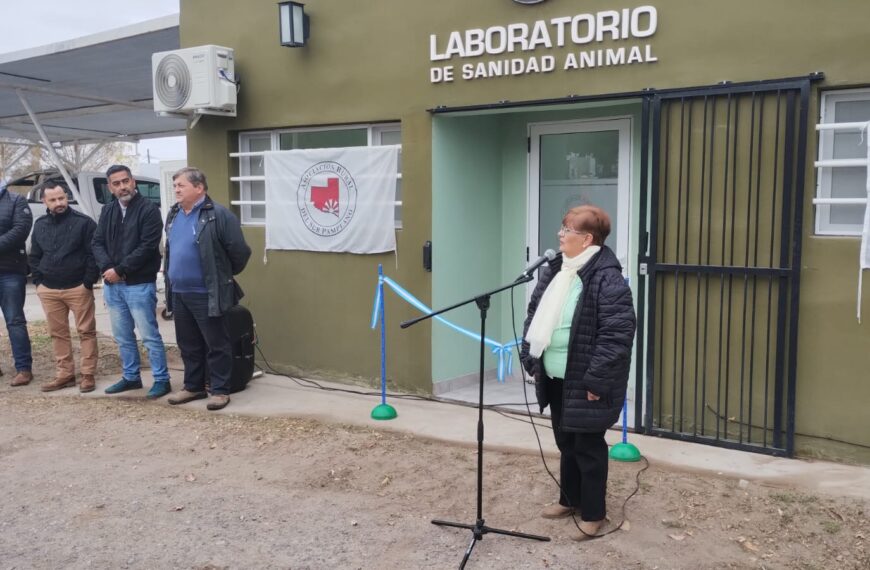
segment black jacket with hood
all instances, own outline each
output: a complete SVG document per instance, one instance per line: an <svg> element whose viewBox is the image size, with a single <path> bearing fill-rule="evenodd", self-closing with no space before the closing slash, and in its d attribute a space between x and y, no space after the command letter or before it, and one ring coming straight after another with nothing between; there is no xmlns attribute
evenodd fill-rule
<svg viewBox="0 0 870 570"><path fill-rule="evenodd" d="M23 196L10 192L4 187L0 186L0 274L16 274L25 275L29 274L26 251L26 241L31 229L33 222L32 214L26 200Z"/></svg>
<svg viewBox="0 0 870 570"><path fill-rule="evenodd" d="M611 249L604 246L577 272L582 284L582 292L573 317L569 338L567 368L562 384L563 406L561 431L590 433L605 431L616 422L622 409L627 387L636 322L631 292L621 273L621 266ZM553 277L561 269L562 257L558 255L542 272L529 304L523 333L525 337L542 296ZM523 339L520 356L526 370L538 380L539 388L543 388L544 383L557 381L546 377L541 359L529 355L529 344ZM542 409L550 403L545 398L546 390L537 389L537 396ZM600 400L587 400L587 390L598 396Z"/></svg>

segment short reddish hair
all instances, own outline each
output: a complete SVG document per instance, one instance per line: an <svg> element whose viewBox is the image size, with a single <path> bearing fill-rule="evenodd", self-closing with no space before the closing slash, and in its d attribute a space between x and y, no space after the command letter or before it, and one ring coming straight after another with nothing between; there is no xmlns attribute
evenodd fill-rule
<svg viewBox="0 0 870 570"><path fill-rule="evenodd" d="M593 236L593 245L602 246L609 235L611 230L611 221L609 215L602 209L593 205L583 205L570 209L564 216L562 222L565 226L581 232L587 232Z"/></svg>

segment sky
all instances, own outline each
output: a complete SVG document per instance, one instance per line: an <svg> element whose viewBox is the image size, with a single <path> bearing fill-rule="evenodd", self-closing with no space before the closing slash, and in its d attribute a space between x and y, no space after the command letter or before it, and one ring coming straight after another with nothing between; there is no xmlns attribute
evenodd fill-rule
<svg viewBox="0 0 870 570"><path fill-rule="evenodd" d="M54 43L100 32L179 12L179 0L0 0L0 19L3 23L3 29L0 35L0 54ZM168 138L143 140L138 145L139 160L144 163L150 153L152 163L161 160L186 159L186 145L184 136Z"/></svg>

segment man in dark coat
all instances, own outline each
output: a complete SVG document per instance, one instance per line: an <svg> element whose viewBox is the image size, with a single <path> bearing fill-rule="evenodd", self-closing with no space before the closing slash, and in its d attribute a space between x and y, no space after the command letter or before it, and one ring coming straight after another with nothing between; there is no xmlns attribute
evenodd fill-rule
<svg viewBox="0 0 870 570"><path fill-rule="evenodd" d="M30 265L32 269L32 279L46 315L56 363L55 379L42 385L42 391L52 391L75 386L75 366L69 328L69 312L72 311L80 341L81 373L80 392L84 393L94 391L98 353L93 286L100 276L90 247L97 224L91 218L70 208L65 189L55 182L48 182L43 189L43 201L48 213L35 221L31 240Z"/></svg>
<svg viewBox="0 0 870 570"><path fill-rule="evenodd" d="M156 278L161 262L159 249L163 226L160 211L157 206L139 193L134 179L128 167L114 164L107 171L109 188L116 199L102 209L92 245L94 256L104 281L103 295L110 317L114 339L119 347L123 372L122 378L104 390L108 395L143 388L140 372L140 360L135 331L138 330L148 354L154 382L146 397L150 399L160 398L171 391L170 380L164 346L156 318Z"/></svg>
<svg viewBox="0 0 870 570"><path fill-rule="evenodd" d="M559 234L561 254L543 270L529 304L521 353L524 368L536 378L536 390L541 410L550 405L555 439L561 453L560 466L561 491L559 503L545 509L541 516L560 519L579 512L581 519L579 540L597 534L606 514L605 496L608 467L608 450L604 434L618 419L625 397L636 323L631 293L621 273L621 267L613 252L604 243L610 231L610 218L604 211L594 206L582 206L568 211Z"/></svg>
<svg viewBox="0 0 870 570"><path fill-rule="evenodd" d="M0 306L9 336L15 368L17 373L11 382L11 386L22 386L28 384L33 378L31 345L24 311L26 280L29 273L25 246L33 222L32 214L24 197L8 191L5 186L0 185Z"/></svg>
<svg viewBox="0 0 870 570"><path fill-rule="evenodd" d="M250 247L246 244L237 216L207 196L208 187L205 174L199 168L189 167L180 170L172 178L177 201L168 214L166 228L167 240L165 265L167 309L173 312L178 344L184 364L184 389L168 400L171 405L182 404L207 397L206 388L207 373L211 397L206 407L210 410L223 409L230 401L230 377L232 369L232 345L224 313L237 304L243 293L233 278L243 270L251 254Z"/></svg>

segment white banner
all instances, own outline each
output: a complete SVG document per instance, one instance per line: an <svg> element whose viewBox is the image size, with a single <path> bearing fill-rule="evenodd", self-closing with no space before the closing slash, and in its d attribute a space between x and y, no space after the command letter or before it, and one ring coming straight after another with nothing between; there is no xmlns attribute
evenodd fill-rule
<svg viewBox="0 0 870 570"><path fill-rule="evenodd" d="M870 121L864 125L862 136L867 142L867 159L866 182L866 189L868 201L865 207L865 213L862 234L860 266L860 270L870 269Z"/></svg>
<svg viewBox="0 0 870 570"><path fill-rule="evenodd" d="M266 152L264 166L266 194L266 249L321 251L369 254L395 250L394 208L399 146L383 146L313 149Z"/></svg>
<svg viewBox="0 0 870 570"><path fill-rule="evenodd" d="M870 122L867 122L862 129L862 139L867 139L867 156L866 179L866 188L868 200L865 209L864 220L862 230L862 238L860 250L859 267L858 293L857 308L857 319L860 324L861 320L861 314L863 282L863 271L870 268Z"/></svg>

